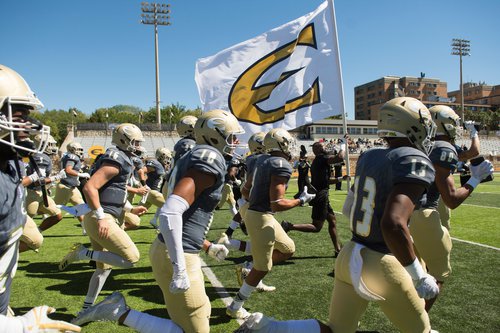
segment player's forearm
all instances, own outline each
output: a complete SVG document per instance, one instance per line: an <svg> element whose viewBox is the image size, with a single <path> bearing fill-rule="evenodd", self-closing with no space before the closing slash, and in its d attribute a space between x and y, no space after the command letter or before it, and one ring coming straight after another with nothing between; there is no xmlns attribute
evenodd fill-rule
<svg viewBox="0 0 500 333"><path fill-rule="evenodd" d="M385 241L388 247L391 252L398 260L403 266L409 265L415 260L416 256L414 252L413 245L410 234L408 228L404 227L401 223L394 222L383 223L382 228L382 233Z"/></svg>
<svg viewBox="0 0 500 333"><path fill-rule="evenodd" d="M92 210L95 210L101 206L99 198L99 194L98 189L97 189L93 186L92 186L88 183L84 186L83 191L83 193L87 201L87 203Z"/></svg>
<svg viewBox="0 0 500 333"><path fill-rule="evenodd" d="M299 199L289 199L281 198L283 199L279 199L276 201L271 202L271 208L273 212L285 211L291 209L300 205L301 203Z"/></svg>

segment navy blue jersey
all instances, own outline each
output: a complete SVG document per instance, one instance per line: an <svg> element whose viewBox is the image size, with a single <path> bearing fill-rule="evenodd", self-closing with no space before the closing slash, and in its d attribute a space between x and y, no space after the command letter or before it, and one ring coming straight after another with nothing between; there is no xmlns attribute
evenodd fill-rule
<svg viewBox="0 0 500 333"><path fill-rule="evenodd" d="M399 184L419 184L428 188L434 179L435 172L432 163L424 153L412 147L399 147L395 148L372 149L362 154L358 160L354 182L354 200L350 218L353 241L360 243L374 250L384 253L390 252L384 240L381 229L380 224L388 197L394 185Z"/></svg>
<svg viewBox="0 0 500 333"><path fill-rule="evenodd" d="M202 192L191 205L188 210L183 213L183 248L186 253L198 253L201 249L212 220L214 210L221 198L222 189L226 170L226 163L221 153L216 149L211 146L205 145L197 145L178 160L170 176L168 187L168 193L171 193L180 179L182 179L188 170L192 169L200 171L206 174L215 176L216 180L214 185Z"/></svg>
<svg viewBox="0 0 500 333"><path fill-rule="evenodd" d="M61 161L61 170L66 170L64 169L68 166L72 166L73 170L77 171L78 172L81 170L82 166L80 158L76 155L68 152L62 156ZM62 178L60 182L65 185L69 187L75 187L79 186L80 182L79 181L78 176L72 176L68 174L66 178L63 179Z"/></svg>
<svg viewBox="0 0 500 333"><path fill-rule="evenodd" d="M271 177L273 176L283 177L287 178L287 183L290 178L292 173L292 168L289 162L282 157L267 155L259 155L252 169L253 169L251 177L253 177L252 186L249 199L249 209L260 212L272 212L271 207L269 191L271 182Z"/></svg>
<svg viewBox="0 0 500 333"><path fill-rule="evenodd" d="M458 153L453 145L445 141L439 141L435 141L433 149L430 154L429 157L432 162L434 166L442 167L450 171L450 174L454 174L457 169L458 165ZM440 196L440 194L435 182L432 183L427 193L425 202L422 205L423 207L428 208L437 209Z"/></svg>
<svg viewBox="0 0 500 333"><path fill-rule="evenodd" d="M141 158L140 158L136 156L132 156L131 159L134 167L133 174L134 178L138 180L140 180L139 173L138 175L138 170L144 168L144 164Z"/></svg>
<svg viewBox="0 0 500 333"><path fill-rule="evenodd" d="M0 278L0 314L6 315L9 303L12 279L15 273L17 265L19 239L22 235L23 227L26 222L26 211L24 206L25 196L25 190L21 183L19 172L22 167L19 161L9 160L6 172L0 171L0 267L2 267Z"/></svg>
<svg viewBox="0 0 500 333"><path fill-rule="evenodd" d="M127 193L126 187L133 170L133 166L132 161L128 155L123 151L115 147L110 147L95 164L95 172L104 164L110 164L115 166L119 169L119 173L110 180L99 189L99 199L104 212L112 215L117 218L121 215L125 201L126 201Z"/></svg>
<svg viewBox="0 0 500 333"><path fill-rule="evenodd" d="M146 184L148 186L153 190L161 191L161 185L163 184L163 180L166 175L165 169L161 163L155 159L148 159L145 164L148 169ZM149 170L152 169L152 171Z"/></svg>
<svg viewBox="0 0 500 333"><path fill-rule="evenodd" d="M37 165L42 177L49 177L52 171L52 163L51 159L47 154L43 153L37 153L33 155L33 159ZM27 174L30 175L36 172L35 169L32 164L31 159L30 161L27 168ZM41 190L41 186L40 185L36 185L33 183L28 186L29 189L34 190Z"/></svg>
<svg viewBox="0 0 500 333"><path fill-rule="evenodd" d="M191 150L196 144L195 140L192 140L194 139L187 137L185 137L181 139L175 144L173 149L175 153L174 156L174 164L187 152Z"/></svg>

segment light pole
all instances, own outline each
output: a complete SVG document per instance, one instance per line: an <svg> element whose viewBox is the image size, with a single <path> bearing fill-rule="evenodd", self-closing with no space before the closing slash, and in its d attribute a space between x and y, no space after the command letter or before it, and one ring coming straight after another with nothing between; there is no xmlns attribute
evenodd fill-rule
<svg viewBox="0 0 500 333"><path fill-rule="evenodd" d="M170 25L170 15L166 15L170 13L170 4L165 4L142 2L141 7L143 14L141 14L141 24L154 25L155 54L156 80L156 100L157 122L160 129L161 127L160 100L160 92L159 71L158 48L158 25Z"/></svg>
<svg viewBox="0 0 500 333"><path fill-rule="evenodd" d="M464 122L465 113L464 104L464 93L463 89L462 68L462 56L470 56L470 41L463 39L452 39L452 55L460 55L460 88L461 102L462 122Z"/></svg>
<svg viewBox="0 0 500 333"><path fill-rule="evenodd" d="M109 120L108 122L109 116L109 115L107 111L106 112L105 116L106 120L105 124L106 128L106 136L108 136Z"/></svg>

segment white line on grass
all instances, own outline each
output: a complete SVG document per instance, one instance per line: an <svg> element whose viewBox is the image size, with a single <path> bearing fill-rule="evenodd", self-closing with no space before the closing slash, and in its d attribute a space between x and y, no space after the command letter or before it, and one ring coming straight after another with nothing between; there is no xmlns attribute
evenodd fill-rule
<svg viewBox="0 0 500 333"><path fill-rule="evenodd" d="M202 270L221 299L227 308L230 305L233 299L232 298L227 296L229 294L225 288L215 275L213 272L207 265L202 258L200 258L202 269ZM241 325L244 321L244 320L237 319L237 322Z"/></svg>
<svg viewBox="0 0 500 333"><path fill-rule="evenodd" d="M500 248L495 247L483 244L470 241L460 239L452 237L451 238L452 240L461 242L469 244L474 245L491 249L495 250L500 251Z"/></svg>

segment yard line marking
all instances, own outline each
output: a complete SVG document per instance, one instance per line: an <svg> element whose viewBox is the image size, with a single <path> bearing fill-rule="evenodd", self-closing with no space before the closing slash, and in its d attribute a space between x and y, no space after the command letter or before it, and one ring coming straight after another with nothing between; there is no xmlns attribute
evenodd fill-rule
<svg viewBox="0 0 500 333"><path fill-rule="evenodd" d="M500 251L500 248L495 247L483 244L470 241L460 239L453 237L451 237L452 240L461 242L473 245L477 245L478 246L487 248L495 250Z"/></svg>
<svg viewBox="0 0 500 333"><path fill-rule="evenodd" d="M476 207L485 208L500 209L500 207L488 206L477 205L471 204L463 204L462 202L461 206L471 206Z"/></svg>
<svg viewBox="0 0 500 333"><path fill-rule="evenodd" d="M233 298L228 296L229 294L225 288L215 275L213 272L207 265L201 257L200 258L202 269L202 270L219 296L219 297L227 307L231 304ZM238 321L239 325L243 324L244 320L238 319L237 318L237 323Z"/></svg>

